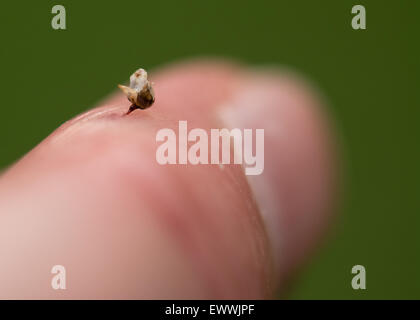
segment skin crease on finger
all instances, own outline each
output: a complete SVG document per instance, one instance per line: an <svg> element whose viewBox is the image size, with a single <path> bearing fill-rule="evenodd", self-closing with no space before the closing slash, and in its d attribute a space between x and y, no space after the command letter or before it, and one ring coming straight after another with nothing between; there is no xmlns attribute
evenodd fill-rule
<svg viewBox="0 0 420 320"><path fill-rule="evenodd" d="M124 116L129 104L121 94L110 98L99 107L67 122L1 176L0 183L0 253L4 261L0 267L0 298L264 298L272 296L283 267L273 250L291 250L285 245L278 247L270 242L263 221L267 222L267 218L261 216L259 205L255 199L257 193L248 181L239 165L214 166L210 165L159 165L155 158L157 144L155 139L158 129L171 128L177 133L178 120L188 120L188 128L223 128L229 121L220 116L220 106L234 100L239 85L243 87L244 72L238 67L223 63L196 62L170 67L153 74L156 102L151 108ZM66 266L68 288L60 292L51 289L51 267L58 264ZM314 239L322 228L312 231L304 227ZM315 204L318 211L328 200L321 199L322 204ZM301 258L295 255L292 259L296 265Z"/></svg>

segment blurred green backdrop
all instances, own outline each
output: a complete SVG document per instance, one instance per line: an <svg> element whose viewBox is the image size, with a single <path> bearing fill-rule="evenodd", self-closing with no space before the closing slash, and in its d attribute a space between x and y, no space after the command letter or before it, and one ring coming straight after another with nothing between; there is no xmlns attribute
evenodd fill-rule
<svg viewBox="0 0 420 320"><path fill-rule="evenodd" d="M332 115L340 132L345 171L344 197L338 222L327 244L304 270L291 294L291 298L420 298L420 238L418 234L420 225L419 184L419 74L420 68L419 25L420 1L386 1L248 1L77 1L55 1L3 1L0 9L1 55L1 94L0 138L1 148L0 167L4 168L27 152L64 121L87 109L113 90L116 84L127 80L128 75L139 66L149 69L180 59L203 55L213 55L234 58L249 64L276 64L290 67L309 77L323 92L329 101ZM364 4L367 12L367 30L357 32L351 28L351 7L356 4ZM354 291L351 287L351 266L361 264L367 268L367 291ZM67 11L67 31L56 31L51 28L51 7L56 4L63 4Z"/></svg>

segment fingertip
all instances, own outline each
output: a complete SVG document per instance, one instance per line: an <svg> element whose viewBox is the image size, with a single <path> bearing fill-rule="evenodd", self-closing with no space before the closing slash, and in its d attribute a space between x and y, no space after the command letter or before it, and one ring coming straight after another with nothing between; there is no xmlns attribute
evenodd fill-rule
<svg viewBox="0 0 420 320"><path fill-rule="evenodd" d="M291 72L279 72L273 69L258 70L254 69L242 78L241 82L231 100L226 102L220 110L221 117L230 128L243 128L264 129L265 159L264 172L258 176L247 176L256 199L270 237L278 272L282 281L289 276L311 256L311 252L316 248L330 223L334 200L336 183L335 152L333 145L333 130L327 115L326 104L320 93L304 79Z"/></svg>

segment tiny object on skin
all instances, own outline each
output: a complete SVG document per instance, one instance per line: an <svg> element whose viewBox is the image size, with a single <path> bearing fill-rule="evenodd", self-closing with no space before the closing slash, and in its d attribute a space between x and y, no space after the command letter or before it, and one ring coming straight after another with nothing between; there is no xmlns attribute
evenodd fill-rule
<svg viewBox="0 0 420 320"><path fill-rule="evenodd" d="M124 93L132 104L126 114L128 115L133 111L137 109L145 109L150 107L154 103L155 99L152 84L148 81L147 77L147 73L144 69L140 68L130 76L130 86L118 85L118 86Z"/></svg>

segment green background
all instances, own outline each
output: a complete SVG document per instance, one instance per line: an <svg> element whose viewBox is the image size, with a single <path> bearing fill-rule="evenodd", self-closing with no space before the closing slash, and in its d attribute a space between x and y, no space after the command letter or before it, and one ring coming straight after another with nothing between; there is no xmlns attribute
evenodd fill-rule
<svg viewBox="0 0 420 320"><path fill-rule="evenodd" d="M141 65L148 69L189 57L213 55L232 58L251 64L276 64L290 67L304 74L318 86L328 99L331 113L339 132L344 170L344 189L340 215L327 243L304 271L291 293L291 298L420 298L420 242L418 231L420 226L419 181L419 78L420 65L419 28L420 1L250 1L124 1L61 1L3 1L0 8L1 64L0 167L5 168L32 148L61 123L90 107L114 89L116 84L126 81L129 74ZM365 265L367 272L367 291L354 291L351 287L351 267L356 264ZM67 11L67 31L56 31L51 28L51 7L56 4L63 4ZM367 12L367 30L357 31L351 28L351 7L356 4L364 4Z"/></svg>

